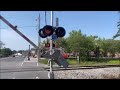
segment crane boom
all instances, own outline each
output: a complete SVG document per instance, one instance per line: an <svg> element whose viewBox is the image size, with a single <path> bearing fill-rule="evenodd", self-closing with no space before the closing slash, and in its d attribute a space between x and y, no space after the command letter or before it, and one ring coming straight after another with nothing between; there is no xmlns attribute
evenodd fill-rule
<svg viewBox="0 0 120 90"><path fill-rule="evenodd" d="M16 26L14 26L10 23L3 17L0 15L0 19L10 27L22 37L32 45L37 49L38 47L29 39L18 30Z"/></svg>

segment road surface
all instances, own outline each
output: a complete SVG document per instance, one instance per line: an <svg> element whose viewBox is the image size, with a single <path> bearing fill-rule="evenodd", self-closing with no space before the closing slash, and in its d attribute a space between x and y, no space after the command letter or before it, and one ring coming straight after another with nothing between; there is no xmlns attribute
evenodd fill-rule
<svg viewBox="0 0 120 90"><path fill-rule="evenodd" d="M4 58L0 58L0 79L48 79L48 71L44 69L44 65L36 63L38 62L34 60L32 60L28 61L28 59L23 57L8 57Z"/></svg>

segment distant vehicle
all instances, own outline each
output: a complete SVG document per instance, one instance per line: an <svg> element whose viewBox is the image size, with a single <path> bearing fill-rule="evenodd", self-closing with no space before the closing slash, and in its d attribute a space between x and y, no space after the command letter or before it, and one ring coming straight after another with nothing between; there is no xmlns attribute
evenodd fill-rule
<svg viewBox="0 0 120 90"><path fill-rule="evenodd" d="M12 55L12 57L15 57L15 55Z"/></svg>
<svg viewBox="0 0 120 90"><path fill-rule="evenodd" d="M18 57L23 55L21 53L17 53L12 56L14 57Z"/></svg>

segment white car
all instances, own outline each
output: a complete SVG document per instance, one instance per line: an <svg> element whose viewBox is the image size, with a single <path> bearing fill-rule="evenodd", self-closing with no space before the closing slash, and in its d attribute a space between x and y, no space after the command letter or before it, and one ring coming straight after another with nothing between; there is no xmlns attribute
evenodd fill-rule
<svg viewBox="0 0 120 90"><path fill-rule="evenodd" d="M14 57L18 57L23 55L21 53L17 53L12 56Z"/></svg>

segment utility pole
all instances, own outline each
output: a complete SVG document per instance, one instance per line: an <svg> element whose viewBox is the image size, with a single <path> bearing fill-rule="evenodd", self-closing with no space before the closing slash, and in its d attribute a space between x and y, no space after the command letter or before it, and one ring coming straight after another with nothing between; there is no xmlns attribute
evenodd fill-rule
<svg viewBox="0 0 120 90"><path fill-rule="evenodd" d="M39 35L39 32L38 34L38 50L37 51L38 61L39 63L40 53L40 47L41 39ZM38 22L38 32L40 29L40 15L39 13Z"/></svg>
<svg viewBox="0 0 120 90"><path fill-rule="evenodd" d="M57 16L56 21L56 27L60 26L59 25L59 18Z"/></svg>
<svg viewBox="0 0 120 90"><path fill-rule="evenodd" d="M2 47L1 35L0 38L0 51ZM1 19L0 21L0 36L1 34ZM1 16L1 12L0 10L0 14Z"/></svg>

